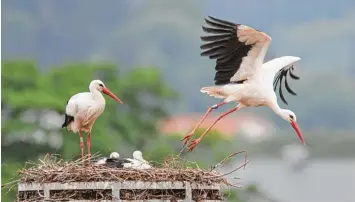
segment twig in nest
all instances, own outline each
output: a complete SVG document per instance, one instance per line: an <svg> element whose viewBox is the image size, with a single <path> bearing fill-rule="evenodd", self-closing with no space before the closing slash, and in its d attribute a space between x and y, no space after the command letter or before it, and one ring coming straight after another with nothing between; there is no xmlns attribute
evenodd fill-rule
<svg viewBox="0 0 355 202"><path fill-rule="evenodd" d="M229 172L222 175L217 175L214 177L222 177L230 174L236 171L245 166L246 166L247 163L249 163L249 160L248 160L240 166Z"/></svg>
<svg viewBox="0 0 355 202"><path fill-rule="evenodd" d="M244 157L244 165L243 163L244 167L243 170L245 169L247 162L246 164L247 160L247 152L246 150L242 150L244 151L235 152L229 155L221 161L211 168L211 172L212 171L218 167L223 167L226 162L234 156L238 155L239 154L243 153L245 154Z"/></svg>

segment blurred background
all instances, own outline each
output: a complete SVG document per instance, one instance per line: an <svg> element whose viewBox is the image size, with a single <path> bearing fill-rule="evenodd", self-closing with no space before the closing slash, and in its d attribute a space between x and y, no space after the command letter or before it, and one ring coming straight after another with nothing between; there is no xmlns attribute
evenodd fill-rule
<svg viewBox="0 0 355 202"><path fill-rule="evenodd" d="M109 98L104 114L97 120L92 133L92 152L108 156L113 151L117 151L123 156L130 157L135 149L141 150L147 160L161 162L166 155L178 153L183 145L180 139L190 131L208 107L220 101L199 92L201 87L213 84L214 70L214 61L200 56L200 38L205 16L210 15L233 22L245 24L268 33L273 38L266 60L286 55L300 56L302 60L296 65L296 74L302 78L290 84L299 96L286 95L289 105L285 106L280 102L281 107L290 109L296 113L298 122L308 143L307 147L302 147L297 136L289 124L281 119L267 108L244 109L231 115L220 122L191 154L183 154L183 158L192 160L207 168L217 163L230 153L247 149L250 162L245 170L235 173L233 177L242 177L239 181L243 188L227 191L230 201L326 202L355 201L355 63L353 59L355 50L355 2L351 0L328 1L254 0L245 1L189 0L172 1L162 0L107 0L103 1L3 0L2 5L1 126L1 179L4 184L29 160L36 161L47 153L61 154L65 159L79 158L80 152L78 136L60 128L63 121L66 102L75 93L87 91L91 79L101 79L125 104L119 105ZM218 114L235 105L230 104L217 110L205 123L202 128L211 123ZM228 164L223 172L227 172L244 161L242 156ZM13 201L16 192L2 191L3 201Z"/></svg>

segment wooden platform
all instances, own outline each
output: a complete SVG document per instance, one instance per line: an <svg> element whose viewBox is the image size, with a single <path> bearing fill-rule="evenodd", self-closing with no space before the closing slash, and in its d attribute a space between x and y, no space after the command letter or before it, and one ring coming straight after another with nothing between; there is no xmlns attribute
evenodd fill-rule
<svg viewBox="0 0 355 202"><path fill-rule="evenodd" d="M60 198L55 198L60 194L72 199L67 201L87 202L89 201L118 201L123 202L127 201L154 202L190 202L194 201L205 202L217 202L221 201L220 185L209 186L194 184L187 182L152 182L130 181L126 181L124 182L76 182L61 184L63 183L45 183L41 184L37 183L21 183L18 185L19 201L31 201L31 198L37 198L36 201L44 201L49 200L53 201L56 199L60 200ZM169 199L156 199L162 196L167 196ZM142 198L144 195L149 195L149 199ZM74 197L81 198L80 200ZM141 198L137 200L140 196Z"/></svg>

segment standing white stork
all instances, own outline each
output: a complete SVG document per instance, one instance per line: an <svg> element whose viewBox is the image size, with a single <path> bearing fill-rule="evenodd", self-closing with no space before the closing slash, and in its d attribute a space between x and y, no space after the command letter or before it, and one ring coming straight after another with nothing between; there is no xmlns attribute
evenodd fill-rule
<svg viewBox="0 0 355 202"><path fill-rule="evenodd" d="M102 81L98 80L94 80L90 82L89 88L90 92L85 92L76 94L71 97L67 102L65 114L65 119L62 128L66 127L68 131L71 131L75 133L79 133L80 137L80 145L82 157L82 160L84 160L84 146L82 132L87 132L88 136L87 145L89 160L91 155L90 151L91 139L91 130L97 118L101 115L104 110L105 106L105 99L102 94L103 93L107 94L119 103L123 104L123 102L118 98L106 87Z"/></svg>
<svg viewBox="0 0 355 202"><path fill-rule="evenodd" d="M200 47L205 51L201 53L201 56L209 56L210 59L217 59L215 68L216 72L215 77L215 86L203 87L200 91L216 98L223 99L223 102L217 104L210 107L200 121L192 131L183 138L185 146L195 131L211 111L229 102L238 102L237 106L219 116L198 139L193 140L188 146L188 151L192 151L195 147L213 126L217 122L225 116L235 111L245 107L250 107L267 106L292 125L303 144L305 143L304 139L296 121L296 115L290 110L280 108L277 102L277 97L275 91L279 83L279 93L282 100L287 104L287 102L284 98L281 87L283 79L285 78L285 86L289 93L296 95L290 88L287 82L287 76L288 72L292 79L300 79L292 73L294 64L301 59L299 57L285 56L271 60L263 64L264 58L268 49L271 39L267 34L259 31L247 26L222 20L209 16L209 19L205 19L206 23L213 27L202 27L205 32L214 34L215 35L202 36L200 40L209 42Z"/></svg>

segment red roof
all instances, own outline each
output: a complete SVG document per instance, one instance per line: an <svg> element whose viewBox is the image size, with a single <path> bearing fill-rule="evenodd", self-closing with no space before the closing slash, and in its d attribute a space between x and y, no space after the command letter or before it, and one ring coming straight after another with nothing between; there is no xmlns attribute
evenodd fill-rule
<svg viewBox="0 0 355 202"><path fill-rule="evenodd" d="M190 132L196 125L201 118L202 118L203 114L195 113L196 114L175 115L160 121L158 127L160 131L164 134L180 134L184 135ZM267 124L263 118L247 113L242 113L244 114L226 116L215 124L212 130L215 130L226 136L230 136L235 135L240 128L244 121L252 119L256 120L262 124ZM210 114L200 126L199 128L205 129L210 125L217 119L219 114Z"/></svg>

